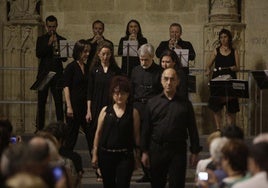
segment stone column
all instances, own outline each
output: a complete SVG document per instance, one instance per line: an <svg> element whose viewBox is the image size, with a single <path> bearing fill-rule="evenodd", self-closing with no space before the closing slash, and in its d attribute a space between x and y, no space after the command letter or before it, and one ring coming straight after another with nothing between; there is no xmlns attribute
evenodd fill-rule
<svg viewBox="0 0 268 188"><path fill-rule="evenodd" d="M3 91L3 100L8 101L18 101L14 103L8 103L3 107L2 112L11 119L16 132L31 132L36 128L34 128L36 112L36 104L32 103L24 103L24 101L36 101L36 96L35 92L31 92L29 89L35 80L36 74L36 68L38 64L38 60L35 55L35 46L37 38L42 32L43 27L40 20L40 15L37 14L36 7L38 1L28 0L10 0L7 5L10 7L10 11L6 12L8 16L6 21L3 26L3 67L7 68L3 72L3 82L4 84L1 90Z"/></svg>

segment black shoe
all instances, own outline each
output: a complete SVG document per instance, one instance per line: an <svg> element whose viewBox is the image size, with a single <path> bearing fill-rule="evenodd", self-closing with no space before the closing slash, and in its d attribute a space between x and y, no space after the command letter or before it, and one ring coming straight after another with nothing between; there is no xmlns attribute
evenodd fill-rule
<svg viewBox="0 0 268 188"><path fill-rule="evenodd" d="M136 183L141 183L150 182L150 178L147 176L145 175L143 176L139 179L136 180Z"/></svg>

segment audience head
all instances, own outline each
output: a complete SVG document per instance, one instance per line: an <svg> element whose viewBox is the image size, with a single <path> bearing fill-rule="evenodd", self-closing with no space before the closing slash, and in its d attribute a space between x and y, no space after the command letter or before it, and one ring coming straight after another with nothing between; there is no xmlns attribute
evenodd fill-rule
<svg viewBox="0 0 268 188"><path fill-rule="evenodd" d="M177 69L182 68L182 65L180 61L178 56L174 50L166 49L168 50L166 50L161 54L160 59L161 67L164 69L168 68L172 68Z"/></svg>
<svg viewBox="0 0 268 188"><path fill-rule="evenodd" d="M268 143L268 133L262 133L260 134L256 137L254 138L253 143L254 144L261 143L259 142L264 142Z"/></svg>
<svg viewBox="0 0 268 188"><path fill-rule="evenodd" d="M245 174L247 170L247 164L248 152L248 148L244 141L240 139L229 139L227 143L223 146L222 151L222 156L221 165L223 169L229 176L228 171L231 171L229 170L236 172L240 174L245 175Z"/></svg>
<svg viewBox="0 0 268 188"><path fill-rule="evenodd" d="M13 128L9 120L7 119L2 119L4 120L0 120L0 157L2 153L7 147L8 147L10 142L10 138L12 133Z"/></svg>
<svg viewBox="0 0 268 188"><path fill-rule="evenodd" d="M174 39L179 40L181 36L182 32L182 26L178 23L172 23L169 28L170 38L170 39Z"/></svg>
<svg viewBox="0 0 268 188"><path fill-rule="evenodd" d="M229 139L242 139L243 141L244 137L244 133L243 130L239 127L235 125L232 125L224 127L223 131L222 129L222 135L220 136L225 137L227 137Z"/></svg>
<svg viewBox="0 0 268 188"><path fill-rule="evenodd" d="M137 36L138 39L143 37L142 32L142 30L140 24L137 20L132 19L132 20L129 21L126 27L126 36L128 36L132 34L138 35Z"/></svg>
<svg viewBox="0 0 268 188"><path fill-rule="evenodd" d="M222 150L223 146L227 143L228 139L224 137L216 137L218 138L214 138L211 142L211 143L209 147L209 151L213 161L215 164L219 164L221 160L222 156Z"/></svg>
<svg viewBox="0 0 268 188"><path fill-rule="evenodd" d="M127 77L123 76L114 76L112 79L110 86L110 94L114 102L117 97L119 97L119 93L121 97L126 97L126 102L131 92L131 87L130 82Z"/></svg>
<svg viewBox="0 0 268 188"><path fill-rule="evenodd" d="M230 31L226 29L223 28L219 33L219 41L221 46L223 41L227 36L228 40L228 44L229 48L232 48L232 35Z"/></svg>
<svg viewBox="0 0 268 188"><path fill-rule="evenodd" d="M29 159L31 157L27 145L26 145L23 143L18 143L20 144L15 144L7 148L2 154L1 159L1 163L0 168L1 166L1 172L4 177L8 177L13 175L17 172L22 170Z"/></svg>
<svg viewBox="0 0 268 188"><path fill-rule="evenodd" d="M39 136L35 136L30 140L28 144L29 150L29 156L31 159L31 160L36 162L45 164L47 165L50 159L49 152L49 146L47 142L44 137Z"/></svg>
<svg viewBox="0 0 268 188"><path fill-rule="evenodd" d="M48 188L48 186L41 178L36 175L25 172L20 172L14 175L15 176L9 177L6 181L6 187L13 188Z"/></svg>
<svg viewBox="0 0 268 188"><path fill-rule="evenodd" d="M104 28L105 26L103 22L99 20L97 20L93 22L92 25L93 34L96 35L98 35L102 36L104 31Z"/></svg>
<svg viewBox="0 0 268 188"><path fill-rule="evenodd" d="M261 171L264 171L268 173L268 142L261 142L251 145L250 149L248 163L248 169L253 175Z"/></svg>
<svg viewBox="0 0 268 188"><path fill-rule="evenodd" d="M47 17L46 20L46 26L48 34L50 34L50 35L55 33L58 25L57 18L55 16L51 15Z"/></svg>
<svg viewBox="0 0 268 188"><path fill-rule="evenodd" d="M221 136L221 132L220 131L216 131L212 133L208 136L206 142L207 140L207 145L210 146L212 142L215 138L220 138Z"/></svg>
<svg viewBox="0 0 268 188"><path fill-rule="evenodd" d="M154 48L151 44L147 43L148 44L144 44L139 48L138 52L140 61L140 65L141 65L143 69L147 69L148 68L152 65L154 56Z"/></svg>
<svg viewBox="0 0 268 188"><path fill-rule="evenodd" d="M79 61L81 60L82 62L86 62L88 58L91 48L90 43L86 42L86 40L82 39L78 41L77 41L74 46L73 50L73 54L72 55L74 59L74 60Z"/></svg>
<svg viewBox="0 0 268 188"><path fill-rule="evenodd" d="M42 130L45 132L47 132L54 136L57 140L58 142L61 146L63 145L66 138L67 131L66 126L67 126L64 122L58 121L59 122L55 122L51 123Z"/></svg>

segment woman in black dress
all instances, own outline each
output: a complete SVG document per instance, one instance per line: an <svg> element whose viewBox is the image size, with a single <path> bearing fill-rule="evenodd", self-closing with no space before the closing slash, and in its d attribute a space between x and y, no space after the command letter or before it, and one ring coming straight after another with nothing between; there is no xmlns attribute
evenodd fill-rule
<svg viewBox="0 0 268 188"><path fill-rule="evenodd" d="M104 188L112 187L123 188L129 187L132 174L134 169L135 163L133 151L135 146L138 146L140 141L140 120L138 112L128 100L130 93L130 83L126 77L122 76L117 76L113 78L111 85L110 91L114 104L106 106L101 110L98 120L98 124L94 142L92 162L92 166L96 168L99 166L103 177L103 182Z"/></svg>
<svg viewBox="0 0 268 188"><path fill-rule="evenodd" d="M90 122L89 135L90 133L90 152L92 149L93 143L96 130L98 117L100 112L102 108L110 103L109 96L109 92L110 82L112 78L116 75L120 74L120 69L116 63L113 52L113 48L110 43L104 42L100 43L90 68L89 75L88 85L87 100L87 111L86 118L87 122ZM96 174L99 176L99 173Z"/></svg>
<svg viewBox="0 0 268 188"><path fill-rule="evenodd" d="M207 65L205 75L210 76L213 64L215 64L213 70L212 79L218 77L223 77L223 75L227 76L233 79L237 79L236 73L240 68L238 51L232 47L232 35L230 31L226 29L222 29L219 33L219 38L220 46L216 48L211 56L210 60ZM208 107L213 111L217 129L222 129L222 110L225 105L226 107L227 125L235 125L236 113L239 112L239 105L238 98L234 97L220 97L210 96L209 103Z"/></svg>
<svg viewBox="0 0 268 188"><path fill-rule="evenodd" d="M64 72L64 92L66 103L67 109L66 116L66 120L68 127L68 135L66 138L66 145L67 149L73 150L76 143L79 131L80 126L82 127L86 135L86 138L89 144L89 140L88 129L86 120L87 106L87 96L88 74L88 68L86 64L87 59L91 48L89 44L83 39L75 43L73 51L73 57L74 61L67 65Z"/></svg>
<svg viewBox="0 0 268 188"><path fill-rule="evenodd" d="M126 41L137 41L138 43L138 48L142 45L147 43L147 39L143 37L143 36L140 24L137 20L130 20L127 25L126 30L126 35L120 39L119 45L118 48L118 55L121 56L123 55L123 42ZM130 77L132 70L134 67L140 64L138 54L136 55L138 56L134 57L128 56L130 57L123 56L122 59L122 63L121 67L122 73Z"/></svg>

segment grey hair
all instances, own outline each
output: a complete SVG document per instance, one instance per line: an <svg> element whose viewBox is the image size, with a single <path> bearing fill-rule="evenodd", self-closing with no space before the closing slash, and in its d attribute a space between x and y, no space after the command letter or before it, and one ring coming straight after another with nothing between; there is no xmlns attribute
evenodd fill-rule
<svg viewBox="0 0 268 188"><path fill-rule="evenodd" d="M210 150L210 154L214 162L219 163L222 157L222 151L221 151L223 147L228 141L229 140L225 137L221 137L213 139L210 145L209 152Z"/></svg>
<svg viewBox="0 0 268 188"><path fill-rule="evenodd" d="M153 48L152 44L146 43L148 44L144 44L139 48L138 52L139 56L147 55L151 55L149 56L154 57L154 46Z"/></svg>

